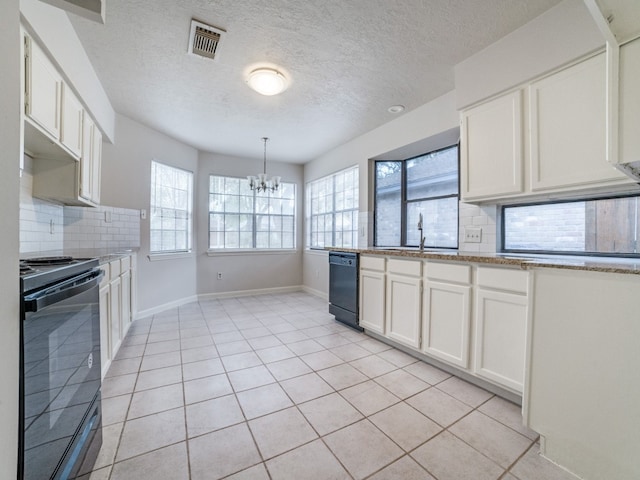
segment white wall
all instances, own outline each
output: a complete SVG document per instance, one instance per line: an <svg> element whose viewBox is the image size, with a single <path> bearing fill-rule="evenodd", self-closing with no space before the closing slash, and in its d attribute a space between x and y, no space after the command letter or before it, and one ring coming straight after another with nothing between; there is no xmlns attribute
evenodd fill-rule
<svg viewBox="0 0 640 480"><path fill-rule="evenodd" d="M193 298L196 293L196 257L193 253L185 257L152 262L148 259L149 251L149 226L151 160L156 160L163 163L194 172L194 184L198 181L198 154L197 150L121 115L116 116L116 143L103 145L101 196L101 202L109 206L136 209L145 209L147 213L147 220L141 220L140 247L138 258L138 308L141 315L151 309ZM197 238L194 238L194 250L197 249Z"/></svg>
<svg viewBox="0 0 640 480"><path fill-rule="evenodd" d="M208 243L208 204L209 178L210 174L240 177L244 177L262 172L263 166L262 160L255 160L201 152L199 158L196 204L197 228L197 286L198 294L219 294L227 292L273 289L300 286L302 282L302 231L304 215L303 207L303 166L272 161L267 157L267 170L270 175L280 175L283 182L296 183L297 198L296 251L287 253L275 252L248 252L216 253L211 256L207 255ZM217 279L217 272L222 273L222 280Z"/></svg>
<svg viewBox="0 0 640 480"><path fill-rule="evenodd" d="M373 130L333 150L313 161L306 164L304 170L305 183L357 164L359 168L359 194L360 224L359 246L371 245L373 200L371 189L371 159L387 155L394 155L398 149L407 152L411 145L428 145L434 149L450 145L452 139L457 140L455 133L459 125L459 118L455 103L456 97L452 91ZM327 295L328 289L328 266L326 253L305 251L303 260L304 272L304 286ZM439 145L429 139L445 142Z"/></svg>
<svg viewBox="0 0 640 480"><path fill-rule="evenodd" d="M21 153L21 123L20 110L21 89L20 74L21 68L19 22L19 0L1 0L0 5L0 95L0 190L0 203L2 207L2 215L0 239L0 269L3 273L0 278L0 377L2 384L0 391L0 480L12 480L16 478L18 426L19 334L19 279L18 268L19 246L19 168Z"/></svg>
<svg viewBox="0 0 640 480"><path fill-rule="evenodd" d="M600 48L604 48L604 40L587 8L582 0L565 0L530 22L481 51L458 64L454 69L457 100L457 108L462 109L472 104L528 81Z"/></svg>
<svg viewBox="0 0 640 480"><path fill-rule="evenodd" d="M20 0L20 10L23 22L29 34L34 36L38 40L39 45L48 51L59 68L65 79L76 91L102 131L104 140L114 141L115 119L115 113L99 79L96 74L86 53L83 48L67 15L64 11L36 0Z"/></svg>

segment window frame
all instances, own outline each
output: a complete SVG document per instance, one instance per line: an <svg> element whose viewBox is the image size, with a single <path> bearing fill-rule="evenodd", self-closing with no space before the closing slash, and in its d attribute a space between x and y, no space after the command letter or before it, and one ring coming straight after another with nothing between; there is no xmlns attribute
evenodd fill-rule
<svg viewBox="0 0 640 480"><path fill-rule="evenodd" d="M156 259L163 258L172 258L189 255L193 252L193 225L194 181L194 172L189 170L162 162L156 159L152 159L151 164L151 178L149 199L150 203L149 216L149 258L155 257ZM154 164L188 174L189 185L187 190L186 231L185 229L187 247L184 249L160 250L152 250L152 244L151 237L152 231L157 230L152 228L152 222L154 209L163 207L157 207L152 203L155 196L155 190L156 180L153 174L154 168ZM174 232L179 231L174 228ZM161 227L160 232L164 231Z"/></svg>
<svg viewBox="0 0 640 480"><path fill-rule="evenodd" d="M500 241L498 253L517 255L532 255L582 257L597 257L618 258L623 259L627 258L632 259L640 258L640 249L636 254L607 252L576 251L568 250L541 250L519 249L509 249L505 248L506 235L505 220L505 210L509 208L518 207L526 207L546 205L554 205L570 203L588 202L602 200L610 200L635 197L640 201L640 193L611 194L598 196L591 196L580 198L565 199L544 201L538 201L501 205L498 212L499 220L497 223L500 229L499 235Z"/></svg>
<svg viewBox="0 0 640 480"><path fill-rule="evenodd" d="M225 212L214 212L210 210L210 196L217 193L213 193L211 189L211 181L212 177L218 177L226 179L236 179L241 182L246 180L246 178L229 175L222 175L210 173L208 177L207 202L207 252L209 255L230 254L261 253L284 253L295 252L297 249L297 234L298 228L297 224L298 212L297 204L298 198L298 185L294 182L280 182L280 186L289 185L293 187L293 231L292 233L293 247L256 247L257 243L257 216L266 216L289 217L289 215L277 214L267 214L256 212L256 197L268 193L262 192L252 191L252 212L243 214L251 216L251 229L252 247L211 247L211 214L222 213L224 216ZM230 195L232 194L221 193L224 195ZM243 213L236 213L240 215Z"/></svg>
<svg viewBox="0 0 640 480"><path fill-rule="evenodd" d="M460 239L460 184L461 180L460 169L461 164L460 159L460 143L453 144L400 160L389 160L379 159L374 161L373 178L374 178L373 193L374 210L373 221L373 243L374 247L388 247L411 248L419 247L419 245L407 245L407 208L410 203L422 202L426 200L438 200L446 198L457 198L458 202L457 209L457 228L456 243L455 247L445 247L424 245L424 247L433 250L453 251L459 249ZM431 197L426 197L409 200L407 198L407 162L423 157L427 155L433 154L456 147L457 149L457 193L454 195L442 195ZM377 240L377 217L375 213L377 210L377 184L378 180L377 175L377 164L392 162L400 163L401 167L401 176L400 185L401 189L400 240L400 245L378 245Z"/></svg>
<svg viewBox="0 0 640 480"><path fill-rule="evenodd" d="M359 216L360 211L359 204L359 198L360 172L359 165L355 164L310 181L305 184L305 193L306 215L305 221L306 225L305 244L305 248L309 250L323 250L328 247L343 248L358 248L358 242ZM353 170L355 174L354 208L348 209L336 210L336 193L335 188L337 175L344 174L350 170ZM312 184L326 180L331 180L332 186L331 202L332 204L331 210L321 214L312 214ZM354 244L350 247L346 247L335 245L336 239L336 214L343 214L349 212L355 213L355 228L348 231L354 235ZM313 219L320 215L331 215L332 219L331 240L331 245L320 246L312 244L313 230ZM340 231L344 233L344 229Z"/></svg>

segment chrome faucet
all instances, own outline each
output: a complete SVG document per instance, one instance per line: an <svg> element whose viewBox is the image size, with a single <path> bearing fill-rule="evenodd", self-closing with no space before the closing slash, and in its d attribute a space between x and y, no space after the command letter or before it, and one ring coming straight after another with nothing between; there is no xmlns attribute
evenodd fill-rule
<svg viewBox="0 0 640 480"><path fill-rule="evenodd" d="M420 251L422 252L424 249L425 238L423 235L423 218L422 213L419 213L419 221L417 227L419 231L420 241Z"/></svg>

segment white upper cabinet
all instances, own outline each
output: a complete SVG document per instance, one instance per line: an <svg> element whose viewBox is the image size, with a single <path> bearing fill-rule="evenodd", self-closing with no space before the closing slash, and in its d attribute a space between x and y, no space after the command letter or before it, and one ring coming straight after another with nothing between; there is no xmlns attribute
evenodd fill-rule
<svg viewBox="0 0 640 480"><path fill-rule="evenodd" d="M25 66L26 70L25 81L25 115L39 127L55 139L60 137L62 78L52 63L40 47L28 37L25 37Z"/></svg>
<svg viewBox="0 0 640 480"><path fill-rule="evenodd" d="M530 83L519 89L463 111L461 117L461 194L463 201L500 201L506 199L554 194L559 196L605 189L629 190L634 183L607 161L606 61L605 54L601 53ZM640 152L640 143L631 132L632 138ZM630 133L634 127L628 127Z"/></svg>
<svg viewBox="0 0 640 480"><path fill-rule="evenodd" d="M94 206L100 203L100 186L102 135L94 121L84 109L82 101L63 80L61 75L42 49L30 37L25 35L25 117L24 150L34 158L33 196L67 205Z"/></svg>
<svg viewBox="0 0 640 480"><path fill-rule="evenodd" d="M78 158L82 155L83 133L83 121L84 109L81 103L73 92L64 82L62 85L62 99L61 122L60 141L63 146L67 148L74 157Z"/></svg>
<svg viewBox="0 0 640 480"><path fill-rule="evenodd" d="M81 197L96 204L100 203L100 184L101 162L101 153L102 137L99 130L91 118L85 111L83 126L83 146L80 164L80 180L79 193Z"/></svg>
<svg viewBox="0 0 640 480"><path fill-rule="evenodd" d="M640 38L621 46L620 51L619 104L619 153L620 161L624 163L640 161L640 45Z"/></svg>
<svg viewBox="0 0 640 480"><path fill-rule="evenodd" d="M473 200L520 193L523 186L522 172L523 162L522 92L519 90L463 112L461 120L461 193L463 200Z"/></svg>
<svg viewBox="0 0 640 480"><path fill-rule="evenodd" d="M618 181L627 179L606 161L606 59L603 53L530 84L529 99L530 131L531 191L537 191Z"/></svg>

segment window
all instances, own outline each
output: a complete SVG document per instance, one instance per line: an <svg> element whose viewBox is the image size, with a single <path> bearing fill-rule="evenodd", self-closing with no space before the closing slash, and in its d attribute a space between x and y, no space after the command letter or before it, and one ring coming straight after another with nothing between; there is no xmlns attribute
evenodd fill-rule
<svg viewBox="0 0 640 480"><path fill-rule="evenodd" d="M458 248L458 146L452 146L417 157L401 161L377 161L375 165L375 246L420 246L420 236L417 227L421 213L423 218L423 232L426 247L439 248Z"/></svg>
<svg viewBox="0 0 640 480"><path fill-rule="evenodd" d="M625 197L579 201L573 201L517 206L504 206L502 212L503 252L523 252L629 256L640 256L639 228L640 224L640 196Z"/></svg>
<svg viewBox="0 0 640 480"><path fill-rule="evenodd" d="M357 246L359 188L358 167L355 166L308 183L306 187L307 223L308 227L307 245L311 248L338 247L349 248Z"/></svg>
<svg viewBox="0 0 640 480"><path fill-rule="evenodd" d="M187 252L191 250L192 214L192 192L193 176L191 172L152 161L151 172L150 253L170 253Z"/></svg>
<svg viewBox="0 0 640 480"><path fill-rule="evenodd" d="M257 192L250 189L246 179L211 175L209 193L209 249L295 249L295 218L296 184L282 182L277 192Z"/></svg>

